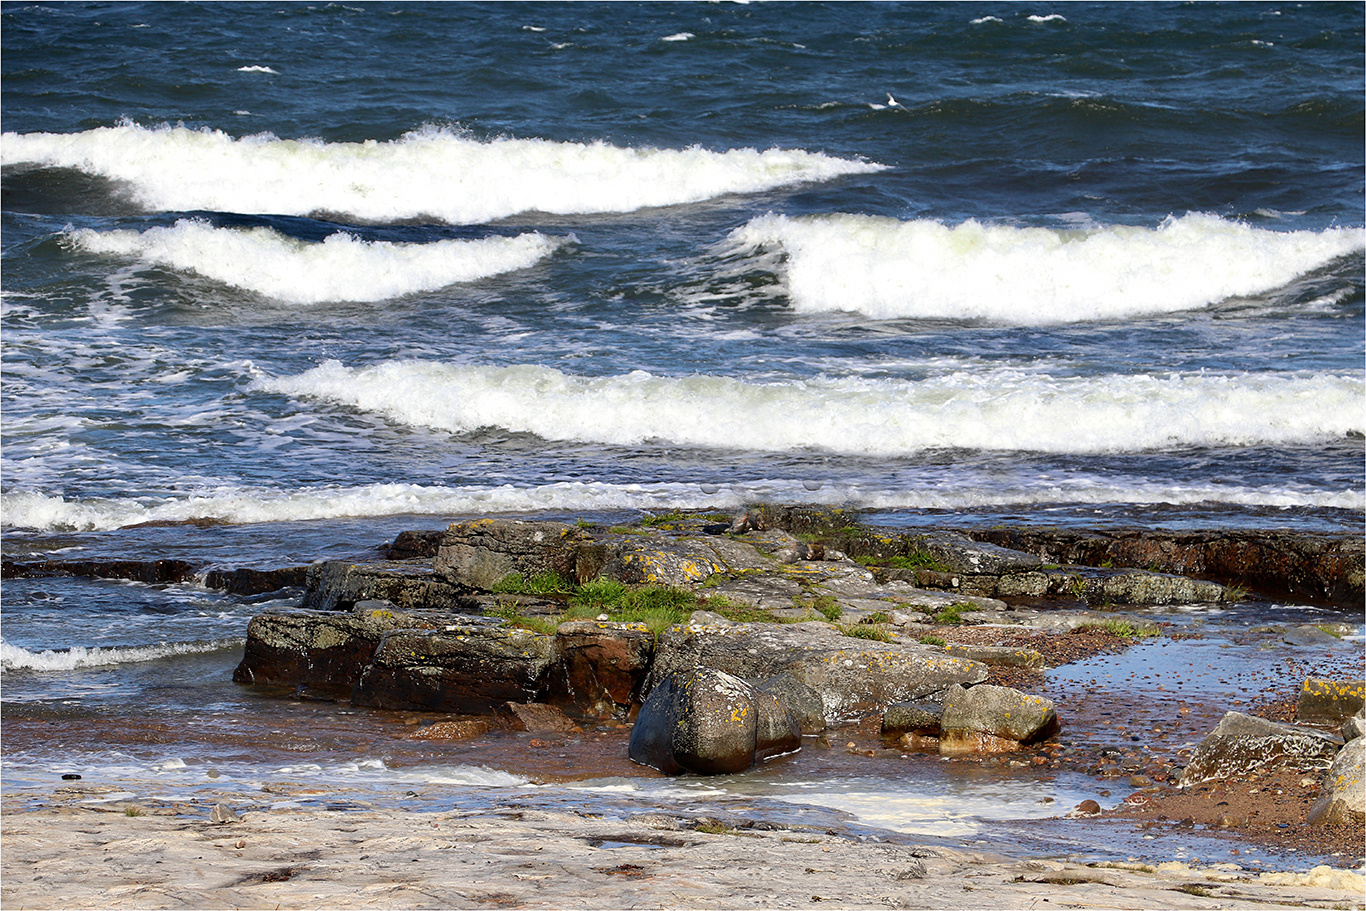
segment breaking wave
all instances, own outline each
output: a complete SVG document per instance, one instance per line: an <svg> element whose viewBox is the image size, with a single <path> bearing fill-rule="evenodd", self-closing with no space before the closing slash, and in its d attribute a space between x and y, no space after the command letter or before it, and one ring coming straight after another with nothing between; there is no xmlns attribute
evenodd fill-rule
<svg viewBox="0 0 1366 911"><path fill-rule="evenodd" d="M735 509L757 501L878 509L923 509L956 510L1005 506L1020 508L1063 503L1105 505L1121 504L1191 506L1214 504L1280 508L1323 508L1361 511L1366 501L1360 490L1314 490L1297 486L1263 487L1208 483L1178 484L1080 474L1069 478L1041 477L1008 481L998 476L946 478L924 471L919 485L901 481L886 487L875 482L819 483L807 480L781 479L711 483L620 484L576 481L524 487L426 486L409 483L277 490L258 488L223 488L196 495L161 498L105 498L73 499L28 492L0 494L4 526L52 531L105 531L145 522L211 518L238 524L342 518L417 515L451 516L549 512L560 513L691 508Z"/></svg>
<svg viewBox="0 0 1366 911"><path fill-rule="evenodd" d="M34 652L0 640L0 670L27 669L45 671L59 671L151 661L172 656L210 653L232 648L240 648L245 640L237 638L202 642L176 643L129 647L75 647Z"/></svg>
<svg viewBox="0 0 1366 911"><path fill-rule="evenodd" d="M1171 218L1156 228L1119 226L1073 229L989 225L970 220L953 227L931 220L900 221L887 218L842 214L799 217L768 215L757 218L730 234L730 240L741 253L771 255L793 307L801 312L853 311L878 319L920 318L975 319L1015 325L1050 324L1156 315L1205 307L1231 297L1252 295L1280 288L1300 275L1366 247L1366 233L1359 229L1282 232L1265 230L1203 214Z"/></svg>
<svg viewBox="0 0 1366 911"><path fill-rule="evenodd" d="M142 232L74 230L65 235L77 249L91 253L124 256L205 276L220 282L291 303L308 304L343 301L374 302L526 268L551 255L564 241L534 233L510 237L491 237L475 240L448 240L419 244L363 241L345 233L335 233L317 244L294 239L268 228L219 228L199 220L185 219L169 227L152 228Z"/></svg>
<svg viewBox="0 0 1366 911"><path fill-rule="evenodd" d="M1317 441L1363 431L1361 403L1366 387L1361 377L1303 374L1178 374L1056 378L1023 371L954 372L924 380L828 378L781 382L752 382L716 376L663 377L640 371L605 377L576 376L542 366L486 367L404 360L351 369L334 360L299 375L258 380L255 389L358 408L401 424L461 433L487 428L534 434L542 439L630 446L658 442L712 449L773 452L814 451L891 458L934 449L1099 453L1157 450L1188 446L1246 446Z"/></svg>
<svg viewBox="0 0 1366 911"><path fill-rule="evenodd" d="M449 129L428 127L388 142L328 143L316 140L285 140L266 134L235 138L220 131L125 123L71 134L4 133L0 154L3 164L71 168L122 183L140 206L157 211L211 211L289 215L338 213L376 223L429 217L454 224L479 223L534 210L558 214L617 212L700 201L723 195L752 192L882 169L881 165L804 151L736 149L716 153L697 147L675 150L508 138L481 141Z"/></svg>

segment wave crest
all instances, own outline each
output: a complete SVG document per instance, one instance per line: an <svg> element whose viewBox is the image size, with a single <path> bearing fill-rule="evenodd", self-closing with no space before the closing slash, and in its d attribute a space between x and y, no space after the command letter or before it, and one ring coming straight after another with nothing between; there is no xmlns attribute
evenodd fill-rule
<svg viewBox="0 0 1366 911"><path fill-rule="evenodd" d="M804 151L736 149L716 153L697 147L675 150L508 138L480 141L445 128L425 128L389 142L333 143L259 135L234 138L220 131L166 126L149 128L127 123L73 134L3 133L0 160L5 163L71 168L127 184L138 204L156 211L213 211L307 216L326 211L377 223L429 217L454 224L480 223L530 211L569 214L618 212L701 201L726 194L747 193L883 169L881 165Z"/></svg>
<svg viewBox="0 0 1366 911"><path fill-rule="evenodd" d="M182 219L171 226L138 231L73 230L66 235L71 244L85 252L126 256L188 272L291 303L308 304L343 301L374 302L526 268L546 258L565 242L536 233L471 240L444 240L420 245L363 240L339 232L316 244L290 238L268 228L218 228L200 220Z"/></svg>
<svg viewBox="0 0 1366 911"><path fill-rule="evenodd" d="M1155 229L1121 226L1067 230L982 224L971 220L952 227L928 219L903 222L887 218L843 214L810 217L762 216L731 233L730 240L742 254L772 254L793 307L800 311L855 311L876 319L975 319L1014 325L1049 324L1148 316L1201 308L1228 298L1267 292L1335 259L1366 248L1366 233L1359 229L1274 232L1198 213L1170 219Z"/></svg>

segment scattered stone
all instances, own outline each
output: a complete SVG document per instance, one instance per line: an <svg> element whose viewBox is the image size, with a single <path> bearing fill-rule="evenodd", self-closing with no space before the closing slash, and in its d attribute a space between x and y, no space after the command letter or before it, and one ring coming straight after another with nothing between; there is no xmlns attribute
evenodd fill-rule
<svg viewBox="0 0 1366 911"><path fill-rule="evenodd" d="M528 575L552 573L567 581L578 578L579 547L593 542L592 536L578 527L556 522L533 522L496 518L485 518L451 525L444 534L432 567L436 575L456 584L488 591L512 573Z"/></svg>
<svg viewBox="0 0 1366 911"><path fill-rule="evenodd" d="M389 606L404 610L443 610L477 614L479 604L467 597L461 589L435 574L429 561L394 561L360 564L341 561L328 561L308 567L305 580L306 590L301 606L308 610L351 610L358 602L376 600L388 602Z"/></svg>
<svg viewBox="0 0 1366 911"><path fill-rule="evenodd" d="M443 721L418 728L411 736L413 739L437 741L457 741L477 738L489 732L491 728L489 723L480 719L463 719L465 720Z"/></svg>
<svg viewBox="0 0 1366 911"><path fill-rule="evenodd" d="M1097 815L1101 812L1101 808L1097 801L1090 799L1086 799L1079 803L1074 809L1074 814L1079 815Z"/></svg>
<svg viewBox="0 0 1366 911"><path fill-rule="evenodd" d="M789 673L783 673L761 681L756 684L760 690L772 694L796 717L802 734L818 734L826 729L823 704L819 693Z"/></svg>
<svg viewBox="0 0 1366 911"><path fill-rule="evenodd" d="M395 628L385 634L353 689L353 704L382 708L410 709L415 708L464 714L488 714L505 702L537 702L546 689L550 669L557 656L553 637L518 628L477 623L449 624L440 629Z"/></svg>
<svg viewBox="0 0 1366 911"><path fill-rule="evenodd" d="M991 666L997 666L1031 668L1042 668L1045 664L1043 656L1038 652L1031 649L993 646L981 646L950 643L943 647L946 652L952 655L978 661Z"/></svg>
<svg viewBox="0 0 1366 911"><path fill-rule="evenodd" d="M210 821L215 824L227 824L241 821L241 817L231 806L226 803L218 803L213 809L210 814Z"/></svg>
<svg viewBox="0 0 1366 911"><path fill-rule="evenodd" d="M512 730L540 733L564 733L579 732L583 730L561 711L553 706L539 703L527 703L507 702L497 712L498 718Z"/></svg>
<svg viewBox="0 0 1366 911"><path fill-rule="evenodd" d="M1241 779L1254 772L1290 769L1305 771L1326 769L1340 748L1336 738L1316 730L1277 723L1237 712L1229 712L1200 744L1182 774L1179 785L1184 788L1210 780Z"/></svg>

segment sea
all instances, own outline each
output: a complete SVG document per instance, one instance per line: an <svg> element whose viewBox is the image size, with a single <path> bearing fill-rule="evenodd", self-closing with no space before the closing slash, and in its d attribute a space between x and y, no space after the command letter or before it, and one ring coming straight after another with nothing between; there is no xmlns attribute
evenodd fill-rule
<svg viewBox="0 0 1366 911"><path fill-rule="evenodd" d="M734 512L753 502L834 505L900 528L1042 523L1055 526L1363 531L1366 412L1365 13L1362 3L68 3L0 4L0 267L0 520L7 559L184 559L208 570L371 558L399 532L486 514L614 521L681 507ZM508 801L767 801L768 813L822 806L868 831L975 837L996 821L1045 815L1096 790L1090 780L969 777L929 763L917 775L839 771L718 781L550 783L405 740L396 715L265 698L230 681L253 613L298 604L298 592L242 598L204 587L56 577L4 580L0 648L4 798L45 801L67 773L106 796L309 803L307 783L426 808Z"/></svg>

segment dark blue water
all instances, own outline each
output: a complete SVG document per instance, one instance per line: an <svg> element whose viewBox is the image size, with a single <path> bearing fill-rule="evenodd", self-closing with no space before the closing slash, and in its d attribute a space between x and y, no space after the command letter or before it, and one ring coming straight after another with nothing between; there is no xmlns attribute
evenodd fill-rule
<svg viewBox="0 0 1366 911"><path fill-rule="evenodd" d="M490 511L582 516L681 506L732 508L757 499L863 507L888 524L1000 522L1359 530L1364 509L1363 14L1361 4L1063 4L1054 9L991 4L111 4L0 6L3 255L0 501L7 553L58 557L155 554L205 563L265 566L367 554L398 531ZM226 677L253 606L203 592L49 580L5 586L6 704L113 704L149 690L157 671L206 679L211 694L156 688L148 706L235 701ZM127 528L142 521L223 519L220 528ZM150 746L129 767L169 760Z"/></svg>

